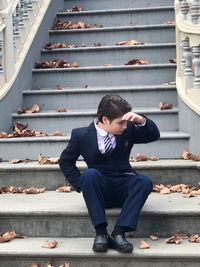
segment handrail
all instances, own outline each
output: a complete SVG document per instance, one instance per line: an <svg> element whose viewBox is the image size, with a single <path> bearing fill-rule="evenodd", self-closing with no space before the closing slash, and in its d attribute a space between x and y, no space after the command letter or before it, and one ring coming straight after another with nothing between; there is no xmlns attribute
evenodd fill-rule
<svg viewBox="0 0 200 267"><path fill-rule="evenodd" d="M187 105L195 112L200 115L200 0L175 0L174 9L175 7L176 29L176 42L177 64L176 80L177 86L177 90L179 95L186 105Z"/></svg>
<svg viewBox="0 0 200 267"><path fill-rule="evenodd" d="M0 3L0 100L8 93L14 82L18 74L27 54L36 34L39 27L46 12L51 0L1 0Z"/></svg>

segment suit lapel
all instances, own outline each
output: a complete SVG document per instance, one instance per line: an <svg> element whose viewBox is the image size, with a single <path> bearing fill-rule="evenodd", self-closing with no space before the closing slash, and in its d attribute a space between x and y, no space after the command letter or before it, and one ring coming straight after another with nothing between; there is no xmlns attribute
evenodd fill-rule
<svg viewBox="0 0 200 267"><path fill-rule="evenodd" d="M88 127L88 134L91 145L91 147L95 147L94 148L98 153L102 158L103 156L103 154L99 151L97 137L96 129L94 125L94 122L92 122Z"/></svg>

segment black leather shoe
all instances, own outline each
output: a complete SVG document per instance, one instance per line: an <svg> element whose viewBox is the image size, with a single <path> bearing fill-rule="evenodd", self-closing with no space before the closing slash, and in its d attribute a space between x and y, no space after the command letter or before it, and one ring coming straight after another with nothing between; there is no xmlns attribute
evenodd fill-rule
<svg viewBox="0 0 200 267"><path fill-rule="evenodd" d="M131 253L133 249L133 245L129 242L126 239L123 234L119 234L114 237L110 236L109 241L109 248L112 248L120 252L125 253Z"/></svg>
<svg viewBox="0 0 200 267"><path fill-rule="evenodd" d="M108 248L108 235L104 234L100 234L102 235L97 235L95 238L93 245L93 250L96 252L106 252Z"/></svg>

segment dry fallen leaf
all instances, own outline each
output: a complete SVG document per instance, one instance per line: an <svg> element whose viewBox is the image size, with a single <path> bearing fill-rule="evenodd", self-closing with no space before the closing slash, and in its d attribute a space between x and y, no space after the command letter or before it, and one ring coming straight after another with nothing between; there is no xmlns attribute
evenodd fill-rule
<svg viewBox="0 0 200 267"><path fill-rule="evenodd" d="M5 186L0 189L0 193L8 193L12 194L17 193L23 193L23 191L21 187L17 187L19 188L11 186L9 187Z"/></svg>
<svg viewBox="0 0 200 267"><path fill-rule="evenodd" d="M46 156L42 156L42 154L39 154L38 158L39 164L43 165L46 164L58 164L58 162L59 158L57 157L53 157L51 158Z"/></svg>
<svg viewBox="0 0 200 267"><path fill-rule="evenodd" d="M33 187L29 188L25 189L24 188L23 193L28 194L37 194L42 193L47 189L45 188L36 188Z"/></svg>
<svg viewBox="0 0 200 267"><path fill-rule="evenodd" d="M176 81L172 81L172 82L162 84L163 86L176 85Z"/></svg>
<svg viewBox="0 0 200 267"><path fill-rule="evenodd" d="M57 132L54 132L53 136L65 136L65 134L63 134L59 131L55 131Z"/></svg>
<svg viewBox="0 0 200 267"><path fill-rule="evenodd" d="M11 159L13 160L9 160L10 165L11 164L14 164L22 162L22 160L20 159Z"/></svg>
<svg viewBox="0 0 200 267"><path fill-rule="evenodd" d="M150 158L150 160L155 161L159 160L159 158L155 156L150 156L149 160Z"/></svg>
<svg viewBox="0 0 200 267"><path fill-rule="evenodd" d="M176 63L176 58L169 58L169 62L172 63Z"/></svg>
<svg viewBox="0 0 200 267"><path fill-rule="evenodd" d="M81 47L86 47L86 45L87 44L83 43L82 42Z"/></svg>
<svg viewBox="0 0 200 267"><path fill-rule="evenodd" d="M170 193L170 189L166 187L164 187L160 192L160 194L169 194Z"/></svg>
<svg viewBox="0 0 200 267"><path fill-rule="evenodd" d="M171 243L180 244L183 239L187 239L188 237L183 230L180 230L178 231L171 237L166 240L166 243Z"/></svg>
<svg viewBox="0 0 200 267"><path fill-rule="evenodd" d="M86 25L85 23L80 21L78 22L72 23L72 21L66 21L64 22L57 19L55 19L54 26L53 25L52 30L56 30L71 29L76 29L93 28L98 28L97 24L90 24ZM101 24L100 27L102 26Z"/></svg>
<svg viewBox="0 0 200 267"><path fill-rule="evenodd" d="M66 12L80 12L84 10L83 8L79 8L75 5L74 4L73 8L64 10Z"/></svg>
<svg viewBox="0 0 200 267"><path fill-rule="evenodd" d="M53 264L52 266L50 262L48 262L45 267L54 267Z"/></svg>
<svg viewBox="0 0 200 267"><path fill-rule="evenodd" d="M146 249L150 248L148 244L143 240L142 240L140 244L140 249Z"/></svg>
<svg viewBox="0 0 200 267"><path fill-rule="evenodd" d="M189 239L190 242L199 242L199 235L197 234L192 234Z"/></svg>
<svg viewBox="0 0 200 267"><path fill-rule="evenodd" d="M7 242L15 238L26 238L26 236L21 236L23 235L18 234L14 231L10 231L12 232L7 232L1 236L0 237L0 243Z"/></svg>
<svg viewBox="0 0 200 267"><path fill-rule="evenodd" d="M73 62L75 63L72 63L71 67L75 67L74 68L80 67L79 66L78 62Z"/></svg>
<svg viewBox="0 0 200 267"><path fill-rule="evenodd" d="M184 150L183 150L182 154L182 158L185 160L189 160L191 155L188 151Z"/></svg>
<svg viewBox="0 0 200 267"><path fill-rule="evenodd" d="M153 235L150 235L151 240L155 241L158 240L158 237Z"/></svg>
<svg viewBox="0 0 200 267"><path fill-rule="evenodd" d="M7 133L5 132L0 132L0 138L6 138L7 137Z"/></svg>
<svg viewBox="0 0 200 267"><path fill-rule="evenodd" d="M171 104L160 102L158 106L159 106L160 110L171 109L173 108L173 104Z"/></svg>
<svg viewBox="0 0 200 267"><path fill-rule="evenodd" d="M45 49L49 50L61 48L67 48L66 44L64 43L60 43L54 44L48 43L47 45L46 43Z"/></svg>
<svg viewBox="0 0 200 267"><path fill-rule="evenodd" d="M56 109L56 112L67 112L67 110L65 109Z"/></svg>
<svg viewBox="0 0 200 267"><path fill-rule="evenodd" d="M149 64L149 61L148 60L134 59L132 60L131 60L127 63L124 65L145 65Z"/></svg>
<svg viewBox="0 0 200 267"><path fill-rule="evenodd" d="M130 157L129 161L137 162L140 161L147 161L147 157L146 156L141 154L142 153L138 153L136 158L132 157Z"/></svg>
<svg viewBox="0 0 200 267"><path fill-rule="evenodd" d="M38 61L35 63L35 67L36 69L53 68L71 68L78 67L78 63L76 62L75 62L72 64L70 64L67 60L59 59L55 59L48 62L47 61L43 62Z"/></svg>
<svg viewBox="0 0 200 267"><path fill-rule="evenodd" d="M104 66L108 67L112 66L112 64L104 64Z"/></svg>
<svg viewBox="0 0 200 267"><path fill-rule="evenodd" d="M87 89L91 88L91 86L87 85L85 85L86 90Z"/></svg>
<svg viewBox="0 0 200 267"><path fill-rule="evenodd" d="M58 90L62 90L67 88L64 88L59 85L57 85L56 88Z"/></svg>
<svg viewBox="0 0 200 267"><path fill-rule="evenodd" d="M57 189L55 190L58 192L71 192L71 187L69 186L64 186L60 187Z"/></svg>
<svg viewBox="0 0 200 267"><path fill-rule="evenodd" d="M135 40L131 40L129 41L122 41L117 43L116 45L136 45L147 44L145 43L139 42Z"/></svg>
<svg viewBox="0 0 200 267"><path fill-rule="evenodd" d="M32 263L31 267L39 267L38 263L35 261L33 262Z"/></svg>
<svg viewBox="0 0 200 267"><path fill-rule="evenodd" d="M40 107L36 104L34 104L34 105L31 109L27 108L27 107L22 109L18 109L17 112L19 114L27 113L28 114L35 113L39 113L40 111Z"/></svg>
<svg viewBox="0 0 200 267"><path fill-rule="evenodd" d="M175 21L173 20L168 20L168 21L163 24L175 24Z"/></svg>
<svg viewBox="0 0 200 267"><path fill-rule="evenodd" d="M53 242L48 242L43 245L42 247L47 248L55 248L58 244L58 242L56 241L51 241Z"/></svg>
<svg viewBox="0 0 200 267"><path fill-rule="evenodd" d="M101 46L101 43L94 43L90 46L94 47L98 47Z"/></svg>

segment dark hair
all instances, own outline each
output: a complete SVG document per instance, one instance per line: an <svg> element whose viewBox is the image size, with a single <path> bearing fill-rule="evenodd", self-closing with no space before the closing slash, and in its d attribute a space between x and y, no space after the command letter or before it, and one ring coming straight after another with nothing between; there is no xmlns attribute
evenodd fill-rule
<svg viewBox="0 0 200 267"><path fill-rule="evenodd" d="M126 113L131 111L132 109L131 105L124 99L119 96L120 95L114 94L106 94L101 100L98 107L97 113L97 117L100 122L102 122L102 117L105 116L111 121L122 116Z"/></svg>

